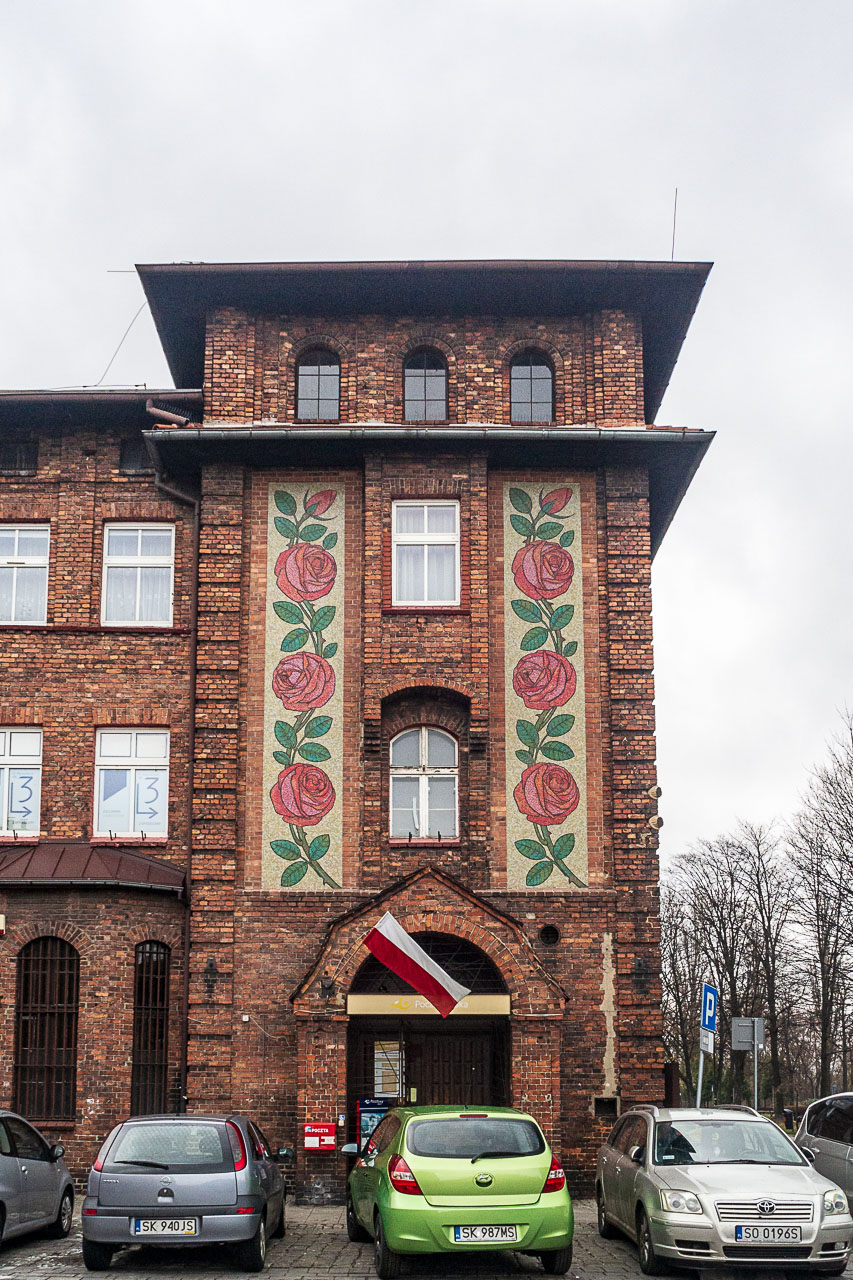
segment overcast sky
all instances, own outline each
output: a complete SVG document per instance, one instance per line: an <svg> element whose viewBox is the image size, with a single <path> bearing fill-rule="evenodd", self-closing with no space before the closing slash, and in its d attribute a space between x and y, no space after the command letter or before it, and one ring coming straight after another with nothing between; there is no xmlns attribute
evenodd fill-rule
<svg viewBox="0 0 853 1280"><path fill-rule="evenodd" d="M0 243L3 305L0 311L0 387L43 388L97 383L143 297L134 262L446 258L670 259L674 188L678 188L676 258L716 262L657 421L719 432L654 562L654 591L659 762L664 855L731 828L740 816L757 822L790 815L853 693L849 562L850 518L853 166L853 4L848 0L586 0L347 0L197 0L0 0ZM146 309L108 372L109 384L172 385Z"/></svg>

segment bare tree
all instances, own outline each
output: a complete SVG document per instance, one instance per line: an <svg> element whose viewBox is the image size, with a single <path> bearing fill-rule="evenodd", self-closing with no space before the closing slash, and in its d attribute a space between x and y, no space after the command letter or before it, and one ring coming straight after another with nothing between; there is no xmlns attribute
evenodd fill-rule
<svg viewBox="0 0 853 1280"><path fill-rule="evenodd" d="M694 1063L698 1056L698 1035L703 966L702 956L690 918L690 905L679 890L667 883L661 889L661 926L662 982L665 1046L670 1059L677 1061L687 1100L695 1099Z"/></svg>

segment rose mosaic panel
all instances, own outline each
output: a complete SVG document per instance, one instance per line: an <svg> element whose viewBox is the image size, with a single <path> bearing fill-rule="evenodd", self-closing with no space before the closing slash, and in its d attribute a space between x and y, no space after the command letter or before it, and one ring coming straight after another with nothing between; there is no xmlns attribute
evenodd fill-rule
<svg viewBox="0 0 853 1280"><path fill-rule="evenodd" d="M263 888L336 889L341 885L341 804L343 753L344 586L343 582L344 500L339 491L279 483L268 486L267 594L265 645L263 864Z"/></svg>
<svg viewBox="0 0 853 1280"><path fill-rule="evenodd" d="M508 482L504 487L504 554L507 823L507 884L514 889L557 891L586 886L588 879L586 765L581 528L579 496L570 486L552 487Z"/></svg>

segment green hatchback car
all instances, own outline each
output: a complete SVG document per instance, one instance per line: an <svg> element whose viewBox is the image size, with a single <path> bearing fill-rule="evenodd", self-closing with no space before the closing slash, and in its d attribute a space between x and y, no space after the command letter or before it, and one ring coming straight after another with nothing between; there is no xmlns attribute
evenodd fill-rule
<svg viewBox="0 0 853 1280"><path fill-rule="evenodd" d="M374 1265L380 1280L391 1280L399 1274L402 1255L484 1250L512 1250L539 1256L547 1274L564 1275L571 1265L574 1222L565 1173L533 1117L506 1107L397 1107L386 1114L360 1152L354 1144L343 1146L343 1153L358 1156L348 1180L346 1223L350 1241L374 1240Z"/></svg>

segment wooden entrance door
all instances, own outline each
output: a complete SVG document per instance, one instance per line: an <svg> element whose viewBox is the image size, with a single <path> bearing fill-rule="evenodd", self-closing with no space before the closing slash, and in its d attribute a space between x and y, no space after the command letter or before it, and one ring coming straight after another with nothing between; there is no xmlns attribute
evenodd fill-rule
<svg viewBox="0 0 853 1280"><path fill-rule="evenodd" d="M406 1039L406 1065L409 1099L416 1098L419 1105L455 1104L497 1105L503 1101L504 1088L493 1027L474 1033L441 1028L432 1029L408 1028Z"/></svg>

